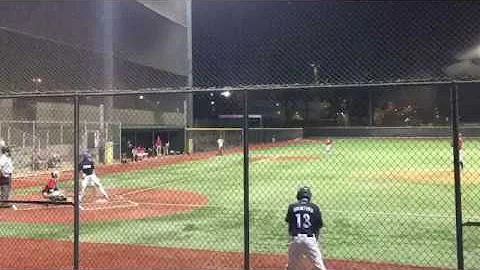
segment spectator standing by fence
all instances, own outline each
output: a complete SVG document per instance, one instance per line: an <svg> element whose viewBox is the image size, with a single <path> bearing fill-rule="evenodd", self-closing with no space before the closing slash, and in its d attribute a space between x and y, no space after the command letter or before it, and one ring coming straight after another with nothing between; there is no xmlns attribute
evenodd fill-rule
<svg viewBox="0 0 480 270"><path fill-rule="evenodd" d="M156 157L161 156L162 154L162 141L160 137L161 136L157 136L156 140L154 144L156 152Z"/></svg>
<svg viewBox="0 0 480 270"><path fill-rule="evenodd" d="M127 151L126 156L127 154L127 159L130 159L132 162L135 161L134 150L135 148L131 141L128 141L127 146Z"/></svg>
<svg viewBox="0 0 480 270"><path fill-rule="evenodd" d="M163 151L164 153L162 154L167 155L169 154L169 145L170 145L169 141L166 141L165 144Z"/></svg>

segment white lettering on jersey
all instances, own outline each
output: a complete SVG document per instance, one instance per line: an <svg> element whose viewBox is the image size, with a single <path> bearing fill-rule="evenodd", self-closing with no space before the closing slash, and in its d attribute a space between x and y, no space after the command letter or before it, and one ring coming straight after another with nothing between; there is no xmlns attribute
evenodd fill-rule
<svg viewBox="0 0 480 270"><path fill-rule="evenodd" d="M293 212L305 211L311 213L315 212L314 211L312 207L308 206L297 206L293 208Z"/></svg>

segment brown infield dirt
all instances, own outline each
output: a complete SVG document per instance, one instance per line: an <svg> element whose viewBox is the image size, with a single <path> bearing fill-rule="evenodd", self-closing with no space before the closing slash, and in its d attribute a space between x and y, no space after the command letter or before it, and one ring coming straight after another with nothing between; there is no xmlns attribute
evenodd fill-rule
<svg viewBox="0 0 480 270"><path fill-rule="evenodd" d="M175 248L166 248L123 244L101 243L80 243L80 269L87 269L243 269L243 253L237 252L221 252ZM0 238L0 268L24 268L32 269L73 268L73 243L65 241L56 241L10 238ZM359 262L355 262L344 260L326 260L327 268L340 270L353 269L385 269L398 270L402 269L429 270L438 270L438 268L426 268L410 266L401 266L390 264ZM287 255L251 254L251 269L284 269L287 261ZM306 263L305 270L309 267Z"/></svg>
<svg viewBox="0 0 480 270"><path fill-rule="evenodd" d="M222 252L176 248L107 243L89 243L81 242L80 247L80 268L85 269L244 269L243 252ZM208 205L208 196L182 191L151 189L110 189L108 191L112 197L110 201L99 200L99 195L95 194L85 197L84 204L85 210L81 211L81 222L106 222L116 220L141 219L192 211L196 207ZM66 241L39 240L16 238L0 238L0 269L11 268L23 269L28 268L45 269L73 267L73 243ZM53 206L18 204L18 210L4 209L0 211L0 221L7 222L30 223L73 224L73 206ZM97 170L98 175L153 169L161 166L208 159L216 155L216 151L197 154L165 157L160 159L151 159L136 163L101 166ZM345 269L419 269L428 270L439 269L413 266L343 260L326 260L327 268L340 270ZM251 254L251 269L286 269L287 255ZM39 186L39 191L49 177L48 172L31 177L14 178L13 189ZM306 157L289 156L285 157L258 157L257 160L278 161L293 161L318 160L318 157ZM264 149L301 143L318 143L318 141L296 140L281 143L256 145L251 149ZM11 199L26 200L36 200L41 199L40 194L29 196L18 196ZM73 171L62 172L63 182L73 179ZM240 148L226 150L225 154L242 153ZM310 266L305 263L305 270Z"/></svg>
<svg viewBox="0 0 480 270"><path fill-rule="evenodd" d="M83 209L80 215L80 219L82 223L95 222L104 222L117 220L140 219L157 217L165 215L191 211L193 209L197 207L202 207L208 203L208 197L206 196L189 192L169 190L147 189L109 189L110 201L102 200L100 195L93 192L88 192L83 201ZM73 224L74 220L74 208L70 205L51 205L29 204L16 204L18 210L6 209L0 212L0 221L8 222L29 223ZM20 200L42 200L41 194L28 196L18 196L13 199Z"/></svg>
<svg viewBox="0 0 480 270"><path fill-rule="evenodd" d="M398 172L393 172L380 176L383 178L389 180L405 181L415 183L435 184L450 185L454 185L454 171L400 171ZM465 172L461 174L461 182L464 184L476 184L480 183L480 173L476 172Z"/></svg>

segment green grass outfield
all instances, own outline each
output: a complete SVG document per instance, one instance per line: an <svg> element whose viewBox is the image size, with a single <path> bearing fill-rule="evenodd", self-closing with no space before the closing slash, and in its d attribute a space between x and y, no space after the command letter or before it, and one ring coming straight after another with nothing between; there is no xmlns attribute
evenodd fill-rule
<svg viewBox="0 0 480 270"><path fill-rule="evenodd" d="M284 218L288 204L294 201L296 190L302 184L310 185L313 192L313 199L322 209L326 226L323 231L323 248L327 259L347 259L430 266L451 267L456 265L455 248L455 215L453 181L449 183L432 178L430 172L443 172L448 173L452 171L452 151L449 140L417 139L344 139L336 138L330 157L325 157L323 145L319 142L312 142L268 149L251 151L251 248L253 252L268 253L287 253L287 228ZM184 190L203 194L209 196L209 204L192 212L142 220L82 224L81 231L81 241L125 243L171 247L180 247L224 251L243 251L243 157L240 153L194 162L170 165L156 169L103 176L102 181L106 187L149 188ZM27 225L3 223L0 230L0 235L39 238L72 239L73 226L55 225ZM480 221L480 178L477 182L473 180L463 186L464 220ZM480 228L465 228L465 265L471 267L480 265ZM471 139L466 142L466 166L463 174L473 179L480 174L479 166L480 141ZM20 193L39 192L37 188L15 191ZM402 179L405 174L419 175L413 179Z"/></svg>

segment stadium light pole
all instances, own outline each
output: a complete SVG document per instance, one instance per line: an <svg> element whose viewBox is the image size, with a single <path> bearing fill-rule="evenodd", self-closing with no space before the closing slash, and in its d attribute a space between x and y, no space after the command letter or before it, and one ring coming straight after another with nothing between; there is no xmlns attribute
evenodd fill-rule
<svg viewBox="0 0 480 270"><path fill-rule="evenodd" d="M231 92L227 90L228 91L221 92L221 95L225 97L225 98L229 98L231 96Z"/></svg>
<svg viewBox="0 0 480 270"><path fill-rule="evenodd" d="M248 133L249 129L248 104L248 91L244 89L243 94L243 143L244 173L244 187L243 185L244 191L244 227L244 270L249 270L250 268L250 217L249 186L250 179L249 178L249 144Z"/></svg>
<svg viewBox="0 0 480 270"><path fill-rule="evenodd" d="M38 90L39 85L42 83L42 79L40 78L33 78L32 81L34 85L34 91L37 92Z"/></svg>
<svg viewBox="0 0 480 270"><path fill-rule="evenodd" d="M194 83L193 80L193 54L192 45L193 41L192 34L192 0L185 0L185 16L186 22L187 44L186 62L187 70L187 87L191 89ZM188 137L188 128L193 126L194 119L193 114L194 96L194 92L186 94L184 102L184 153L188 153L189 148L188 147L189 140Z"/></svg>
<svg viewBox="0 0 480 270"><path fill-rule="evenodd" d="M313 71L313 81L316 85L317 84L319 83L318 70L318 65L314 63L311 63L310 66L312 67Z"/></svg>

